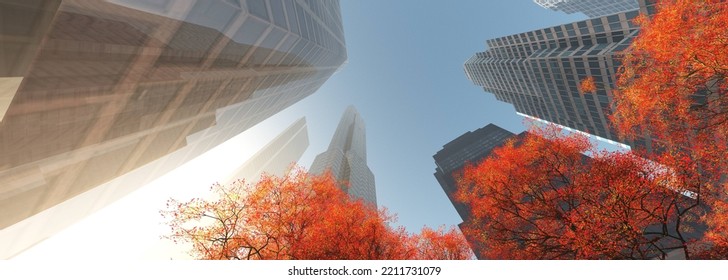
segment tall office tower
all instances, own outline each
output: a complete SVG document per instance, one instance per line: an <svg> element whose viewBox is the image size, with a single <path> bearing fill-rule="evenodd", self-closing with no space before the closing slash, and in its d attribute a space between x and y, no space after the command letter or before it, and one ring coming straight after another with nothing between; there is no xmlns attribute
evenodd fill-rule
<svg viewBox="0 0 728 280"><path fill-rule="evenodd" d="M498 100L513 104L518 113L537 120L553 123L600 137L617 141L621 141L611 127L607 117L611 111L610 105L612 100L611 93L615 88L616 74L621 63L618 52L626 49L637 34L638 28L631 20L638 15L638 10L611 15L488 40L488 49L483 52L478 52L465 62L465 73L472 82L495 95ZM598 90L594 93L580 93L579 82L590 76L594 78ZM646 147L649 141L642 138L624 144Z"/></svg>
<svg viewBox="0 0 728 280"><path fill-rule="evenodd" d="M599 17L633 10L639 9L639 5L637 0L534 0L535 3L545 8L557 11L561 11L567 14L571 14L580 12L591 18Z"/></svg>
<svg viewBox="0 0 728 280"><path fill-rule="evenodd" d="M353 198L360 198L377 206L374 175L366 164L366 150L365 127L363 120L357 111L354 106L349 106L344 113L327 150L316 157L310 168L310 172L314 174L320 174L327 170L331 170L337 180L345 181L349 183L348 194Z"/></svg>
<svg viewBox="0 0 728 280"><path fill-rule="evenodd" d="M436 171L434 175L462 219L466 221L469 214L469 209L463 204L458 202L454 199L454 195L457 189L454 173L459 172L466 164L470 163L475 164L489 155L493 149L502 145L509 139L516 135L496 125L491 123L484 127L471 132L469 131L455 139L444 145L442 150L438 151L433 157L436 165Z"/></svg>
<svg viewBox="0 0 728 280"><path fill-rule="evenodd" d="M143 0L40 0L24 1L0 0L0 114L0 239L12 241L13 246L22 247L37 241L80 218L247 129L316 91L347 60L340 10L338 1L226 0L159 1ZM33 223L24 221L43 212L46 217ZM74 198L92 193L84 202L73 204ZM101 185L109 187L103 191L94 190ZM37 238L26 237L29 233L38 234Z"/></svg>
<svg viewBox="0 0 728 280"><path fill-rule="evenodd" d="M438 151L433 157L435 161L436 167L434 175L440 185L450 201L463 221L467 221L470 216L470 209L466 205L456 201L454 197L457 190L456 175L459 172L469 163L475 164L489 156L493 149L502 145L511 138L524 136L526 132L517 135L493 124L488 124L487 126L464 134L444 145L442 150ZM472 247L477 248L477 243L473 239L466 236ZM479 250L473 250L478 258L480 259ZM458 225L462 228L463 224Z"/></svg>
<svg viewBox="0 0 728 280"><path fill-rule="evenodd" d="M301 118L292 124L265 146L256 153L233 173L231 177L226 181L230 182L235 180L242 179L248 182L257 182L263 173L280 177L286 174L294 163L298 162L309 145L309 141L305 117Z"/></svg>

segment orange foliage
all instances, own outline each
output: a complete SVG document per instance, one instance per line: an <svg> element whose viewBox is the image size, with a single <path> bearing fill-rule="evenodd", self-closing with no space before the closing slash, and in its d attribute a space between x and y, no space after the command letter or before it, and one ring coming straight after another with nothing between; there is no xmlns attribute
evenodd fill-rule
<svg viewBox="0 0 728 280"><path fill-rule="evenodd" d="M360 200L352 200L336 186L340 184L329 174L314 176L300 170L295 171L283 178L264 175L257 184L248 184L240 180L229 186L213 185L212 189L216 197L212 200L194 199L188 202L169 201L168 210L161 212L169 221L172 232L168 237L176 242L187 242L193 244L192 255L200 259L422 259L470 258L468 246L460 233L435 231L424 228L422 235L410 235L402 228L392 228L387 224L394 221L394 217Z"/></svg>
<svg viewBox="0 0 728 280"><path fill-rule="evenodd" d="M473 254L464 237L457 228L450 228L446 233L443 227L436 230L427 227L423 227L420 234L411 236L414 242L415 254L411 259L428 260L433 260L437 259L446 260L456 260L471 259Z"/></svg>
<svg viewBox="0 0 728 280"><path fill-rule="evenodd" d="M579 88L581 93L592 93L596 92L596 84L594 79L592 76L588 76L580 82Z"/></svg>
<svg viewBox="0 0 728 280"><path fill-rule="evenodd" d="M619 90L614 93L614 111L611 118L618 132L627 138L648 135L653 139L651 145L656 154L645 155L671 168L675 184L681 190L696 194L695 207L686 207L682 211L704 216L702 222L709 226L704 242L716 245L714 252L702 252L699 257L718 257L722 254L715 254L725 242L725 222L728 218L723 209L726 202L725 175L728 171L728 89L728 33L728 2L717 0L661 0L656 3L657 13L650 18L641 15L636 21L641 27L640 33L625 54L618 81ZM702 208L713 208L705 214L701 214Z"/></svg>
<svg viewBox="0 0 728 280"><path fill-rule="evenodd" d="M654 135L689 136L693 130L710 130L712 134L722 136L723 142L728 131L728 84L726 80L728 73L728 24L728 2L717 0L662 0L657 3L658 12L650 19L641 16L636 20L641 26L640 33L626 53L618 80L620 91L615 96L616 109L614 116L619 131L628 134L640 133L639 128L645 129Z"/></svg>
<svg viewBox="0 0 728 280"><path fill-rule="evenodd" d="M656 2L658 11L651 19L640 15L636 21L642 26L639 34L625 54L617 83L620 90L614 93L615 108L612 118L619 133L631 138L647 134L658 139L666 146L677 146L688 147L693 143L702 143L691 149L702 153L721 151L725 155L728 139L728 51L728 2L716 0L664 0Z"/></svg>
<svg viewBox="0 0 728 280"><path fill-rule="evenodd" d="M459 181L458 199L469 205L472 212L464 233L482 242L481 255L491 259L638 259L662 257L670 250L678 248L686 249L692 240L681 235L690 231L688 217L682 210L691 206L693 202L669 187L674 175L663 166L628 153L596 152L586 138L578 135L560 136L558 129L548 128L544 130L535 130L521 139L511 141L493 151L491 156L478 164L466 167ZM592 151L594 156L589 160L581 153Z"/></svg>
<svg viewBox="0 0 728 280"><path fill-rule="evenodd" d="M695 250L695 257L701 259L728 259L728 203L724 200L719 200L713 204L712 212L707 217L707 223L710 229L706 234L704 242L698 243Z"/></svg>

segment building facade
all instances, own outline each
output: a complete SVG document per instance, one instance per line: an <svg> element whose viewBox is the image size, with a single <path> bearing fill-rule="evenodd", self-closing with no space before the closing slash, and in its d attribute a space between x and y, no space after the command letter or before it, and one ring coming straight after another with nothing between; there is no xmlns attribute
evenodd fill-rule
<svg viewBox="0 0 728 280"><path fill-rule="evenodd" d="M362 118L353 106L349 106L344 113L327 150L316 156L310 168L310 172L314 174L321 174L329 169L336 179L340 181L348 182L349 186L343 189L353 198L358 198L377 206L375 183L374 176L367 164L366 157L366 148L365 125Z"/></svg>
<svg viewBox="0 0 728 280"><path fill-rule="evenodd" d="M637 0L534 0L535 3L545 8L566 13L567 14L582 13L588 17L593 18L639 9L639 5Z"/></svg>
<svg viewBox="0 0 728 280"><path fill-rule="evenodd" d="M0 57L0 199L0 236L22 236L29 232L47 232L15 244L31 244L77 219L111 202L273 115L316 91L347 60L339 1L278 0L158 1L123 0L94 1L72 0L36 0L32 1L0 1ZM67 206L72 198L91 193L98 186L113 184L84 203ZM32 225L19 223L48 210L46 217Z"/></svg>
<svg viewBox="0 0 728 280"><path fill-rule="evenodd" d="M454 199L454 195L457 189L455 177L455 173L459 172L469 163L475 164L489 155L493 149L502 145L509 139L516 135L494 124L489 124L486 126L477 130L467 132L455 139L444 145L442 149L433 156L436 166L435 177L445 193L453 205L463 221L467 220L469 213L469 209L463 204L458 202Z"/></svg>
<svg viewBox="0 0 728 280"><path fill-rule="evenodd" d="M465 221L469 220L470 214L470 210L468 206L455 200L457 190L457 179L458 173L462 172L463 168L469 164L476 164L480 161L488 157L494 149L503 145L508 141L517 137L522 137L526 132L517 135L498 126L491 123L482 128L464 134L444 145L442 149L433 156L436 165L436 169L434 175L440 185L459 215L463 222L458 225L462 228ZM477 257L481 259L476 239L465 236Z"/></svg>
<svg viewBox="0 0 728 280"><path fill-rule="evenodd" d="M533 119L566 127L602 138L624 143L631 146L635 145L646 147L649 141L643 138L628 142L618 137L611 126L607 117L611 112L612 92L615 88L617 70L621 64L619 52L627 49L639 29L632 21L639 13L639 9L606 16L487 40L488 50L477 53L465 62L464 68L468 79L488 92L493 93L498 100L513 104L518 113ZM596 93L580 93L579 82L588 77L593 77L597 87Z"/></svg>

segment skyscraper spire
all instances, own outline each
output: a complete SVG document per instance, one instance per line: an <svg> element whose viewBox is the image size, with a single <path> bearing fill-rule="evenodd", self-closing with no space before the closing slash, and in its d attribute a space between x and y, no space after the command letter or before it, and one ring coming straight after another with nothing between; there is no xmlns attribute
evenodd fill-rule
<svg viewBox="0 0 728 280"><path fill-rule="evenodd" d="M366 150L365 127L363 120L357 111L354 106L349 106L344 113L341 119L327 150L316 157L310 168L310 172L316 174L324 173L329 168L337 180L348 182L350 186L344 190L353 198L360 198L377 206L374 176L366 162Z"/></svg>

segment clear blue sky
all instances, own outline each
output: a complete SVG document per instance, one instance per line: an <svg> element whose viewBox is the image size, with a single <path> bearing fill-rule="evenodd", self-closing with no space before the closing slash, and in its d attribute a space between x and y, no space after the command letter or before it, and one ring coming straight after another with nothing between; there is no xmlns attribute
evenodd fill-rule
<svg viewBox="0 0 728 280"><path fill-rule="evenodd" d="M513 34L584 19L584 15L570 15L541 8L530 0L461 0L455 1L389 0L341 0L341 6L349 62L317 92L279 114L275 119L286 119L290 122L303 115L307 117L311 145L299 164L309 166L316 154L325 150L341 115L349 104L355 105L366 122L368 165L375 175L378 203L399 216L399 223L411 231L418 231L422 226L457 225L461 221L433 175L435 166L432 156L446 143L466 132L494 123L515 133L523 130L522 118L517 116L512 105L496 101L494 97L473 84L464 76L463 63L476 52L485 50L486 39Z"/></svg>

